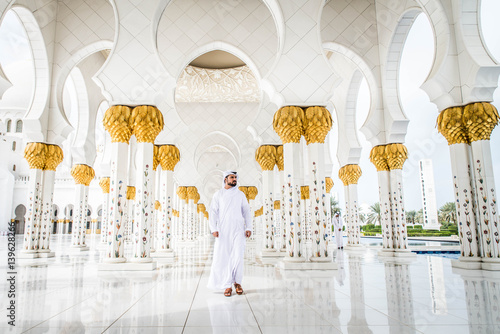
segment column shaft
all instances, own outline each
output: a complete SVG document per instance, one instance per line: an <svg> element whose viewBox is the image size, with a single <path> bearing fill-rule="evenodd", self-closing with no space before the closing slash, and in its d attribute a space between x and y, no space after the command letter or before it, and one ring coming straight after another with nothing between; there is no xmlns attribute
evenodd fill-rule
<svg viewBox="0 0 500 334"><path fill-rule="evenodd" d="M141 262L151 262L150 254L152 241L151 237L154 217L154 207L152 183L153 167L153 144L146 142L138 142L136 145L136 156L138 160L136 174L136 191L134 219L134 244L132 261Z"/></svg>
<svg viewBox="0 0 500 334"><path fill-rule="evenodd" d="M41 217L38 252L50 252L50 237L52 229L53 202L53 198L55 175L55 171L51 170L45 170L43 173L43 187L42 194Z"/></svg>
<svg viewBox="0 0 500 334"><path fill-rule="evenodd" d="M283 144L284 158L284 171L286 183L285 190L286 213L287 253L286 260L305 261L303 249L303 241L300 211L300 200L301 196L300 183L300 161L299 157L300 153L300 143L294 143L292 142Z"/></svg>
<svg viewBox="0 0 500 334"><path fill-rule="evenodd" d="M123 235L125 220L123 220L124 210L123 206L126 199L127 181L127 164L123 162L128 160L128 143L115 142L111 144L111 158L109 208L109 215L107 231L107 247L104 262L114 263L125 262L123 251L124 250Z"/></svg>
<svg viewBox="0 0 500 334"><path fill-rule="evenodd" d="M84 241L84 237L82 234L86 233L86 218L87 214L88 192L85 185L81 184L75 184L75 196L73 221L72 232L72 247L78 247L76 248L84 247L84 243L82 245L82 239Z"/></svg>
<svg viewBox="0 0 500 334"><path fill-rule="evenodd" d="M481 254L483 261L496 260L500 260L500 235L498 209L496 201L495 184L492 158L491 155L490 140L478 140L472 142L471 145L473 160L473 164L477 201L477 219L479 223L481 246Z"/></svg>
<svg viewBox="0 0 500 334"><path fill-rule="evenodd" d="M263 210L263 233L264 248L267 250L275 250L274 239L274 212L273 189L274 189L273 172L272 170L262 170L262 182L263 186L262 188Z"/></svg>
<svg viewBox="0 0 500 334"><path fill-rule="evenodd" d="M328 257L328 252L327 248L328 244L326 228L326 217L327 203L325 203L326 193L325 185L324 158L324 143L310 143L307 145L308 151L310 183L310 190L311 212L312 220L311 225L312 239L313 257Z"/></svg>
<svg viewBox="0 0 500 334"><path fill-rule="evenodd" d="M39 169L30 169L28 187L28 196L26 218L24 233L24 237L23 252L28 253L37 253L39 246L39 233L41 220L42 200L43 170Z"/></svg>
<svg viewBox="0 0 500 334"><path fill-rule="evenodd" d="M172 201L174 185L173 182L173 171L166 170L162 170L161 174L160 183L160 190L161 216L159 232L158 237L158 250L162 252L171 251L172 216Z"/></svg>
<svg viewBox="0 0 500 334"><path fill-rule="evenodd" d="M395 250L407 250L408 248L406 221L405 215L402 179L402 169L393 169L390 171L391 187L391 202L393 227L394 239L394 246Z"/></svg>
<svg viewBox="0 0 500 334"><path fill-rule="evenodd" d="M391 212L390 189L390 178L389 171L378 171L377 173L378 177L380 206L380 220L382 232L383 246L383 250L393 250L394 246L394 241L392 221Z"/></svg>
<svg viewBox="0 0 500 334"><path fill-rule="evenodd" d="M360 225L359 220L358 203L357 184L351 184L347 186L349 195L349 213L351 228L350 239L348 242L349 245L360 245Z"/></svg>

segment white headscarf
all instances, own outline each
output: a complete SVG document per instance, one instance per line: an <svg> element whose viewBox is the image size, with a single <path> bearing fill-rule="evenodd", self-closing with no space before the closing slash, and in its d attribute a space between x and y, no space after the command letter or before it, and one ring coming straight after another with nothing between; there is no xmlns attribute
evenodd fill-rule
<svg viewBox="0 0 500 334"><path fill-rule="evenodd" d="M238 176L236 171L230 170L226 171L223 174L222 187L225 187L225 180L227 176L232 175L236 175L237 180L238 180Z"/></svg>

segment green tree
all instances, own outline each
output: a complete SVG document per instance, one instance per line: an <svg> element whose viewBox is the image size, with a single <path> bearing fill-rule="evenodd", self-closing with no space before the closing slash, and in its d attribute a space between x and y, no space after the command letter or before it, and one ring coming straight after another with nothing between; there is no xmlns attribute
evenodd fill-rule
<svg viewBox="0 0 500 334"><path fill-rule="evenodd" d="M415 224L417 215L417 211L413 210L409 210L411 211L406 211L406 219L408 226L409 224L413 225Z"/></svg>
<svg viewBox="0 0 500 334"><path fill-rule="evenodd" d="M449 223L453 223L456 224L457 222L456 210L455 203L453 202L446 202L439 210L439 220L441 221L445 221Z"/></svg>
<svg viewBox="0 0 500 334"><path fill-rule="evenodd" d="M338 201L336 201L332 196L330 199L331 213L332 217L334 216L335 212L339 211L340 213L341 211Z"/></svg>
<svg viewBox="0 0 500 334"><path fill-rule="evenodd" d="M424 222L423 215L423 209L419 209L421 210L418 210L416 214L415 221L418 224L423 225L423 220Z"/></svg>
<svg viewBox="0 0 500 334"><path fill-rule="evenodd" d="M369 211L370 209L370 213L368 215L367 219L367 223L377 225L381 225L381 217L380 206L379 202L377 202L370 206Z"/></svg>
<svg viewBox="0 0 500 334"><path fill-rule="evenodd" d="M367 219L367 215L363 213L359 212L359 220L362 225L366 224Z"/></svg>

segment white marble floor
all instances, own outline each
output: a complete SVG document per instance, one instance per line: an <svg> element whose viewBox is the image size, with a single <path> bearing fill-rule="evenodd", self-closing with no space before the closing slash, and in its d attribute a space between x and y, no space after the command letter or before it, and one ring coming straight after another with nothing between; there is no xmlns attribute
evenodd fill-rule
<svg viewBox="0 0 500 334"><path fill-rule="evenodd" d="M0 249L4 259L0 263L3 274L0 281L2 300L0 333L279 333L500 333L500 279L496 273L484 271L461 271L452 269L450 260L434 256L417 255L413 261L399 262L378 258L376 248L364 247L362 251L333 251L340 269L332 271L283 271L275 266L276 260L259 261L255 256L259 247L255 244L247 244L244 287L246 293L241 296L224 297L221 292L213 292L206 288L210 267L212 250L209 238L193 243L178 245L175 261L160 264L157 270L150 272L113 271L107 272L97 271L97 265L103 252L98 249L98 239L89 239L91 250L80 254L69 254L69 236L53 236L51 247L56 253L56 258L16 261L16 327L9 326L6 307L9 301L7 294L9 288L6 249L6 237L0 237ZM18 248L22 247L22 239L17 237Z"/></svg>

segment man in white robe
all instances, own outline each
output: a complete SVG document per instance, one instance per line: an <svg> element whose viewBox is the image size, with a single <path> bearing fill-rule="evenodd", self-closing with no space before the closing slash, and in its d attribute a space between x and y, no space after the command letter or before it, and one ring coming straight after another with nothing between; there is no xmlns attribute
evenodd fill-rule
<svg viewBox="0 0 500 334"><path fill-rule="evenodd" d="M340 217L340 212L337 211L334 216L332 220L333 220L335 239L338 249L343 249L343 231L342 233L343 225L343 221L341 215Z"/></svg>
<svg viewBox="0 0 500 334"><path fill-rule="evenodd" d="M237 294L242 294L243 292L241 285L243 274L243 269L245 242L245 237L250 237L252 228L252 215L245 194L236 187L237 183L237 176L235 171L228 171L224 173L224 184L223 188L215 193L212 200L210 208L209 223L211 232L215 238L214 252L210 276L207 287L213 289L225 289L224 296L231 296L232 290L232 286L234 283Z"/></svg>

